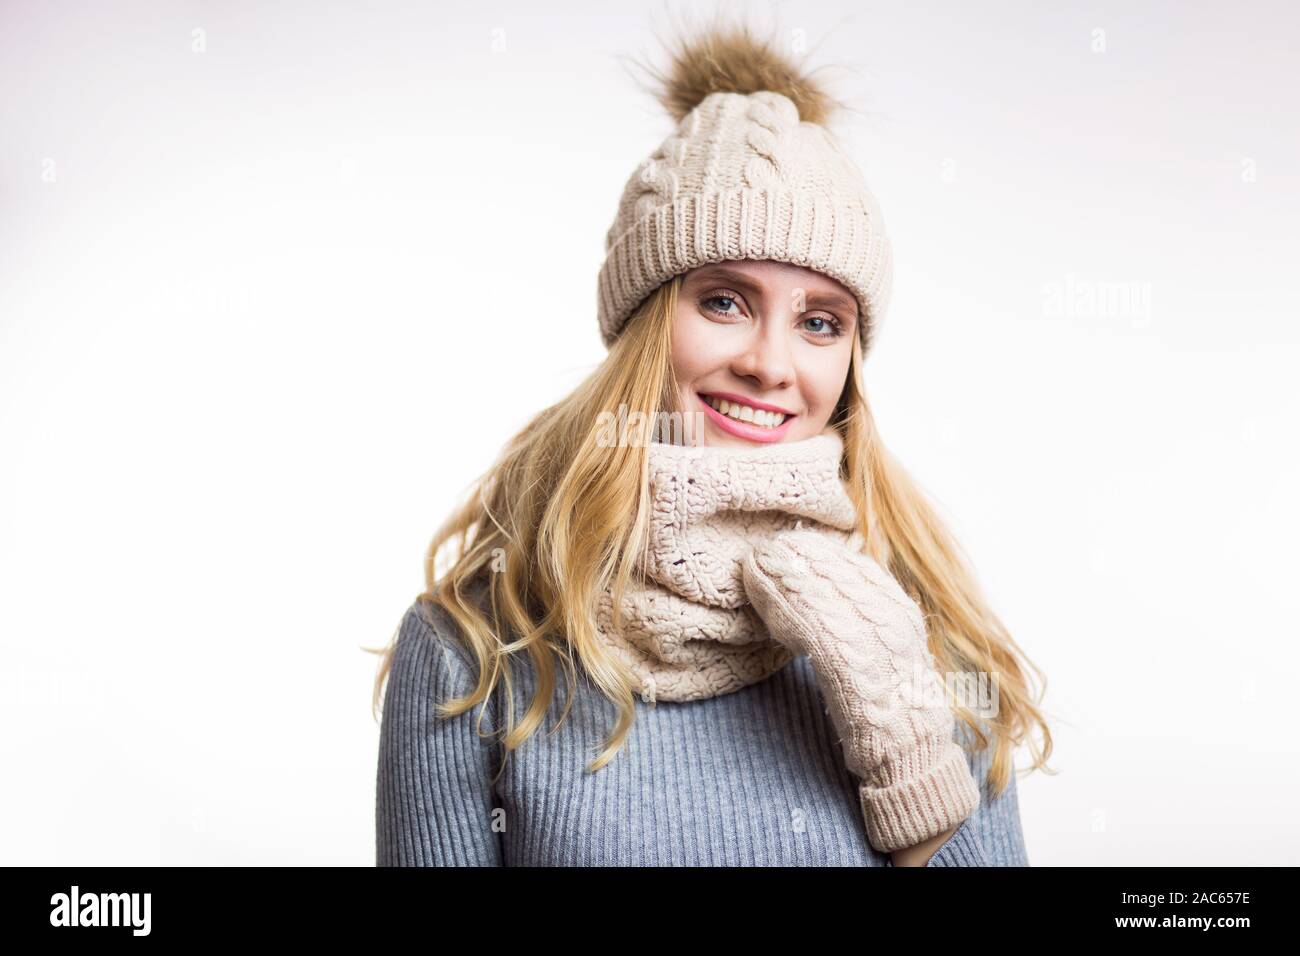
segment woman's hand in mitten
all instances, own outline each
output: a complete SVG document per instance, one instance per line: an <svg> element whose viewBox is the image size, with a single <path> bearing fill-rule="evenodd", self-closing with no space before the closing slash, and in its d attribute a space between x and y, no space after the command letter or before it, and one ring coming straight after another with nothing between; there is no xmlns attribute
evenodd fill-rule
<svg viewBox="0 0 1300 956"><path fill-rule="evenodd" d="M775 640L810 658L844 750L847 768L859 778L861 800L869 841L881 853L914 846L958 826L979 804L979 790L962 749L953 738L955 723L928 647L923 615L917 605L879 563L820 529L795 529L778 533L752 548L742 573L747 597Z"/></svg>

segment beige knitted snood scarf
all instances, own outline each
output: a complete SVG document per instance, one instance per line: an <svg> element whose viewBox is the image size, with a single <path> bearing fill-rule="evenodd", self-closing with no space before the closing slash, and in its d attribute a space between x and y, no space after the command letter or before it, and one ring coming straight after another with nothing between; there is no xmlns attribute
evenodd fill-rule
<svg viewBox="0 0 1300 956"><path fill-rule="evenodd" d="M596 625L602 639L637 678L643 700L685 702L726 694L769 677L799 654L808 654L851 772L859 778L859 793L869 842L882 853L913 846L956 826L978 806L980 794L963 751L953 738L955 723L928 648L923 615L897 582L861 550L854 508L840 475L843 444L837 432L832 429L803 441L747 446L648 445L648 476L651 510L648 544L635 573L622 599L622 626L614 626L612 594L607 591L597 604Z"/></svg>
<svg viewBox="0 0 1300 956"><path fill-rule="evenodd" d="M648 446L648 479L651 509L648 548L638 567L647 577L643 588L633 576L623 597L623 628L614 629L612 593L606 592L597 608L597 624L607 643L640 680L643 700L690 701L728 693L771 676L793 658L794 652L771 637L747 599L742 580L742 563L753 544L800 523L846 540L855 525L855 512L839 473L843 442L835 431L800 441L748 446L696 446L653 443Z"/></svg>

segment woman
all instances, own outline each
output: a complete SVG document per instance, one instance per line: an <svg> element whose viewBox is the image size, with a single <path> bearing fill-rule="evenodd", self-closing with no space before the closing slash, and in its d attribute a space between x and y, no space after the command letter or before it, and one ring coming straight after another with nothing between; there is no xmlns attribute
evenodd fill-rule
<svg viewBox="0 0 1300 956"><path fill-rule="evenodd" d="M659 95L679 127L631 176L609 235L599 280L598 319L609 356L584 384L525 426L430 545L427 588L407 613L375 681L376 705L387 677L378 772L377 864L536 865L1026 865L1011 754L1037 724L1046 742L1033 767L1046 764L1052 737L1030 694L1017 647L986 603L937 515L880 443L861 382L861 362L874 341L888 297L891 256L878 209L859 172L823 126L835 103L806 76L744 29L714 30L679 48ZM570 683L564 702L555 694L557 663Z"/></svg>

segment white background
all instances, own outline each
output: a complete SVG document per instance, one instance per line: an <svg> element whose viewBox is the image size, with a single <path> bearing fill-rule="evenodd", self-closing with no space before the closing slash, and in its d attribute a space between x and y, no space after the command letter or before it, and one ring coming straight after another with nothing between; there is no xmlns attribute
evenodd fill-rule
<svg viewBox="0 0 1300 956"><path fill-rule="evenodd" d="M682 3L7 3L0 12L0 859L4 864L373 864L377 727L369 708L376 656L423 583L422 555L435 526L525 419L575 386L603 357L595 320L595 275L624 181L672 127L618 57L661 59L655 39ZM854 3L759 4L751 16L815 47L813 64L845 64L832 88L864 110L837 128L880 200L896 250L896 295L866 375L884 437L951 520L998 612L1047 679L1058 774L1021 780L1021 810L1031 864L1297 864L1295 699L1297 572L1300 148L1299 20L1290 3ZM1116 311L1085 299L1113 283L1138 295Z"/></svg>

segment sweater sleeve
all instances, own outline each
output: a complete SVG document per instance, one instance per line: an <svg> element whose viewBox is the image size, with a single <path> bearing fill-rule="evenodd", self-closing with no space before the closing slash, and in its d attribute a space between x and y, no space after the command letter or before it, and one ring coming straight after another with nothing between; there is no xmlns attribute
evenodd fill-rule
<svg viewBox="0 0 1300 956"><path fill-rule="evenodd" d="M1005 789L996 795L992 794L988 778L992 760L992 746L974 754L967 753L972 774L978 782L981 792L980 803L971 816L964 821L953 836L938 849L926 865L933 867L1029 867L1019 810L1014 767ZM960 730L964 732L968 729L962 723Z"/></svg>
<svg viewBox="0 0 1300 956"><path fill-rule="evenodd" d="M449 719L438 714L435 703L468 693L475 684L469 653L448 630L454 625L440 609L429 609L417 602L403 617L389 672L382 711L377 773L376 822L376 866L503 866L500 834L492 829L495 798L492 786L496 748L492 738L478 736L479 706ZM496 724L490 706L484 718L484 732Z"/></svg>

